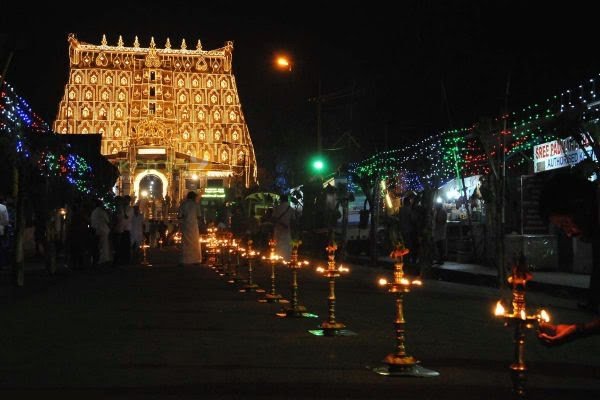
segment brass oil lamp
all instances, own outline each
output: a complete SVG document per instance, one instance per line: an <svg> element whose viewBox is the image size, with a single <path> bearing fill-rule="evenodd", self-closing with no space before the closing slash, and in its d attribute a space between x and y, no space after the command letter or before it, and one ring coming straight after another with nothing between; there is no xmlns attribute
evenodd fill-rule
<svg viewBox="0 0 600 400"><path fill-rule="evenodd" d="M234 238L231 238L229 245L228 254L228 277L229 275L228 283L236 283L240 281L238 273L239 269L239 259L240 249L238 241Z"/></svg>
<svg viewBox="0 0 600 400"><path fill-rule="evenodd" d="M532 275L527 269L525 257L521 256L519 260L515 262L512 268L511 274L508 278L508 282L511 286L512 290L512 312L507 311L500 299L497 303L494 312L495 316L502 318L505 326L514 325L514 361L510 366L512 385L513 383L513 392L517 398L526 398L526 392L527 368L525 361L525 334L527 329L530 329L542 322L549 322L550 318L549 314L543 309L539 310L536 314L528 314L526 308L526 303L525 299L526 291L526 282L532 279Z"/></svg>
<svg viewBox="0 0 600 400"><path fill-rule="evenodd" d="M310 330L309 332L318 336L344 336L355 335L356 333L345 329L346 325L336 320L335 309L336 304L335 287L336 278L340 276L343 273L349 272L348 268L341 265L337 266L335 262L335 252L338 246L334 243L330 243L326 248L328 259L327 268L319 267L317 268L317 272L321 273L324 277L328 278L329 284L328 309L328 317L327 321L322 322L318 330Z"/></svg>
<svg viewBox="0 0 600 400"><path fill-rule="evenodd" d="M296 318L309 317L315 318L318 316L308 312L305 306L299 304L298 297L299 286L298 284L297 275L298 271L304 267L309 265L309 261L298 260L298 254L299 246L303 243L299 240L294 240L292 243L292 248L289 262L284 263L292 270L292 294L290 306L283 309L275 315L282 317L292 317Z"/></svg>
<svg viewBox="0 0 600 400"><path fill-rule="evenodd" d="M254 260L261 254L253 249L253 240L247 240L247 249L241 249L242 256L246 258L247 262L247 279L245 283L240 290L240 292L250 293L253 292L264 292L253 280L253 272Z"/></svg>
<svg viewBox="0 0 600 400"><path fill-rule="evenodd" d="M403 305L405 294L410 292L412 287L420 287L423 283L418 279L411 280L405 276L403 268L403 257L410 252L403 244L398 244L389 256L395 260L393 281L389 282L383 278L378 281L381 286L386 286L389 292L395 295L396 299L396 317L394 322L394 326L396 334L396 346L395 351L389 354L384 358L385 366L378 367L374 368L374 372L387 376L428 377L434 377L439 376L439 372L422 367L417 359L409 355L406 350L405 339L406 332Z"/></svg>
<svg viewBox="0 0 600 400"><path fill-rule="evenodd" d="M139 246L142 248L143 259L140 264L144 266L152 266L152 264L148 261L147 256L147 250L150 246L151 245L147 244L147 241L144 241L142 245Z"/></svg>
<svg viewBox="0 0 600 400"><path fill-rule="evenodd" d="M265 294L263 298L259 299L259 302L276 303L282 302L283 298L281 294L277 293L276 288L276 271L275 266L282 262L282 257L276 254L275 247L277 242L273 237L269 241L269 253L268 257L262 257L263 261L268 262L271 268L271 276L270 274L271 287L268 293Z"/></svg>

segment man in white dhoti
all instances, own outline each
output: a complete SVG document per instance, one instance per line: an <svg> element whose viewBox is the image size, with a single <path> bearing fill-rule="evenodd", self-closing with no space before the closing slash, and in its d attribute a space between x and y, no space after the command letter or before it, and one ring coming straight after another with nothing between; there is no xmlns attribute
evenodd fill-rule
<svg viewBox="0 0 600 400"><path fill-rule="evenodd" d="M274 226L273 231L274 239L277 241L276 246L276 253L285 260L289 260L291 255L291 243L292 239L290 226L293 215L293 211L289 204L287 195L282 194L280 198L281 201L279 205L273 209L272 220Z"/></svg>
<svg viewBox="0 0 600 400"><path fill-rule="evenodd" d="M180 223L182 235L182 251L180 263L183 264L197 264L201 262L201 251L199 239L198 219L201 217L200 208L197 203L197 194L190 190L185 201L183 201L179 209L178 216Z"/></svg>
<svg viewBox="0 0 600 400"><path fill-rule="evenodd" d="M139 263L140 259L140 246L143 245L144 239L144 229L145 223L143 214L141 214L140 209L138 204L133 207L133 215L131 219L130 244L131 242L132 260L134 264Z"/></svg>
<svg viewBox="0 0 600 400"><path fill-rule="evenodd" d="M100 200L96 200L96 208L92 211L90 219L90 224L94 231L97 241L97 249L94 249L94 264L99 265L103 265L111 261L111 255L109 239L110 227L110 219L108 214L104 209L103 204Z"/></svg>

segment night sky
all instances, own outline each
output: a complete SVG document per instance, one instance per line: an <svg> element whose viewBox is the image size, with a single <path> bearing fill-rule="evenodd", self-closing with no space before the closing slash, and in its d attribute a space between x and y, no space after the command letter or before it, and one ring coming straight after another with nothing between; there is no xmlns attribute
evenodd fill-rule
<svg viewBox="0 0 600 400"><path fill-rule="evenodd" d="M205 50L220 47L228 40L234 40L234 68L243 109L261 163L273 146L283 153L316 147L316 106L308 100L317 95L320 81L322 94L340 93L339 98L323 104L323 147L332 152L344 152L360 158L378 150L398 147L443 130L471 126L480 116L498 116L504 106L507 81L510 77L509 110L519 109L578 84L600 73L600 58L597 54L599 36L590 2L562 4L560 8L541 2L504 1L500 2L436 2L432 1L398 2L396 12L378 2L340 3L278 2L267 10L244 10L231 5L220 9L201 6L199 2L169 1L154 5L103 2L47 5L42 8L14 5L2 10L0 32L3 66L9 49L16 49L6 78L43 118L52 123L68 76L67 33L74 32L81 41L98 44L104 32L113 46L120 33L128 46L137 34L142 46L147 46L152 35L160 48L169 36L175 49L184 37L191 48L201 38ZM287 73L274 69L273 56L283 50L295 60L293 72ZM350 145L349 137L353 137L360 148Z"/></svg>

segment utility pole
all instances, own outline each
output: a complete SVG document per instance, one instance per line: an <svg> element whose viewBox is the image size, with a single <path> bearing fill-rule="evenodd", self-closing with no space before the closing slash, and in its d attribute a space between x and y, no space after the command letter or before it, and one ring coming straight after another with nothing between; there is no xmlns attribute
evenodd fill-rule
<svg viewBox="0 0 600 400"><path fill-rule="evenodd" d="M322 107L321 84L321 79L319 79L318 84L318 94L316 99L317 107L317 152L318 156L322 156L322 135L321 137L322 131Z"/></svg>
<svg viewBox="0 0 600 400"><path fill-rule="evenodd" d="M505 208L506 186L506 138L507 132L508 110L508 103L510 84L510 71L507 78L505 93L502 139L502 150L501 193L501 210L500 237L498 242L501 248L500 256L501 256L500 260L501 264L499 270L498 268L499 274L500 286L506 282L505 262L506 264L505 243Z"/></svg>

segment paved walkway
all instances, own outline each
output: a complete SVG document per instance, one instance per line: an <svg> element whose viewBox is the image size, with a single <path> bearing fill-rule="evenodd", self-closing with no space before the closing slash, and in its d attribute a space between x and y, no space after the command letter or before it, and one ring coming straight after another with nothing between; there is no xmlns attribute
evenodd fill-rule
<svg viewBox="0 0 600 400"><path fill-rule="evenodd" d="M560 272L540 271L534 271L532 282L541 284L570 287L578 289L587 289L589 286L590 275L586 274L580 274ZM497 277L497 270L494 268L487 267L476 264L467 264L452 262L446 262L440 266L436 266L436 268L444 270L467 273L477 275L481 275L493 277Z"/></svg>
<svg viewBox="0 0 600 400"><path fill-rule="evenodd" d="M529 284L533 290L538 289L549 291L564 292L569 292L571 295L580 296L584 294L589 286L590 276L589 274L568 273L555 271L532 271L533 277ZM447 261L443 265L435 264L432 269L440 279L475 284L491 285L496 282L498 274L496 268L476 264ZM388 268L393 266L394 260L388 257L379 257L379 264ZM367 257L353 257L350 262L366 265L369 261Z"/></svg>
<svg viewBox="0 0 600 400"><path fill-rule="evenodd" d="M569 273L554 271L533 271L533 278L529 283L530 289L544 291L564 297L580 298L584 296L589 286L590 274ZM476 264L447 261L441 265L437 264L431 267L438 279L448 281L487 286L495 286L497 278L497 272L496 268ZM30 273L45 273L45 267L42 260L29 257L25 265L26 270ZM388 257L380 257L377 262L382 268L393 268L394 260ZM348 262L358 265L366 265L369 261L368 257L351 257ZM4 275L5 281L11 273L10 267L6 266L0 270L0 275ZM64 264L58 263L58 274L66 272Z"/></svg>
<svg viewBox="0 0 600 400"><path fill-rule="evenodd" d="M300 301L319 318L281 319L274 316L282 306L258 302L259 295L243 293L205 266L177 268L175 248L151 251L152 267L131 266L92 271L61 271L61 275L49 278L46 274L31 272L22 291L9 291L0 296L0 398L12 399L56 395L64 398L171 399L179 398L250 399L508 399L512 393L508 367L513 357L512 331L491 315L494 302L502 295L494 288L430 280L404 298L408 353L420 359L423 366L440 372L440 377L425 379L384 377L374 373L371 368L382 364L383 357L394 349L394 298L376 285L378 277L391 275L387 269L355 266L336 282L336 318L357 335L329 338L309 334L328 315L327 280L309 268L300 272ZM600 399L600 338L591 338L553 349L542 347L530 332L527 336L528 385L531 399ZM544 293L528 293L527 303L530 310L544 305L557 320L579 321L590 317L576 309L572 300L552 297ZM277 271L277 290L289 299L290 273L284 268ZM256 264L255 281L264 288L270 288L270 268Z"/></svg>

